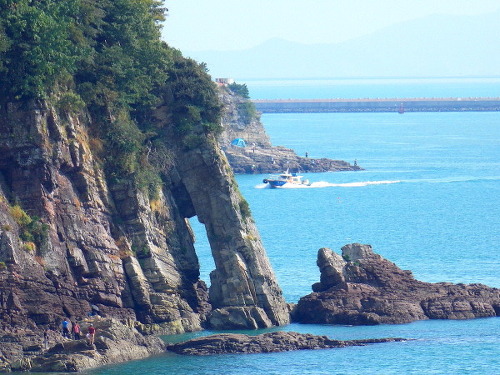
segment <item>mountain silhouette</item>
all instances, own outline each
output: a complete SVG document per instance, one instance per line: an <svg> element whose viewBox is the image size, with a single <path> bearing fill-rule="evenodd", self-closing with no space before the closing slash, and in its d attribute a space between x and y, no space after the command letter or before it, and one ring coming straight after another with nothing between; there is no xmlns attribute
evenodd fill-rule
<svg viewBox="0 0 500 375"><path fill-rule="evenodd" d="M337 44L303 44L275 38L251 49L226 51L186 51L185 55L206 63L213 77L253 78L315 78L338 77L435 77L500 76L500 10L494 13L471 16L434 15L397 24L381 29L373 33Z"/></svg>

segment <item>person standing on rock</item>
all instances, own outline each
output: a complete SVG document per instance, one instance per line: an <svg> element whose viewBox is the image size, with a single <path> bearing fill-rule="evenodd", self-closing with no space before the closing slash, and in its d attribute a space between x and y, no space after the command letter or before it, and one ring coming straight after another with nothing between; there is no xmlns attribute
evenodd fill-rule
<svg viewBox="0 0 500 375"><path fill-rule="evenodd" d="M43 345L45 350L47 350L49 347L49 330L47 327L44 331L43 336Z"/></svg>
<svg viewBox="0 0 500 375"><path fill-rule="evenodd" d="M88 328L88 333L89 345L94 345L95 334L96 330L92 323L90 323L90 326Z"/></svg>
<svg viewBox="0 0 500 375"><path fill-rule="evenodd" d="M65 338L70 338L69 323L68 319L65 318L62 323L62 336Z"/></svg>
<svg viewBox="0 0 500 375"><path fill-rule="evenodd" d="M73 335L75 340L80 340L81 336L80 338L81 329L79 323L75 321L76 322L72 325L72 329Z"/></svg>

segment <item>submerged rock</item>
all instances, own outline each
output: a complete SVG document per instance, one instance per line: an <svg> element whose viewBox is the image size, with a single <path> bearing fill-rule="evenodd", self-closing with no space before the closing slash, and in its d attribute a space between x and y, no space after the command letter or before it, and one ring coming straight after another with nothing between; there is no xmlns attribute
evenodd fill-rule
<svg viewBox="0 0 500 375"><path fill-rule="evenodd" d="M317 263L321 272L320 282L313 285L314 292L300 299L292 315L293 321L304 323L370 325L387 323L395 324L427 319L467 319L500 316L500 289L490 287L480 284L429 283L416 280L410 271L401 270L393 263L373 252L370 245L351 244L343 247L341 256L325 248L319 250Z"/></svg>
<svg viewBox="0 0 500 375"><path fill-rule="evenodd" d="M237 353L245 354L256 353L287 352L285 351L337 348L341 348L351 346L361 346L369 344L405 341L407 339L399 338L388 338L357 340L350 340L344 341L331 339L326 336L320 336L309 334L305 334L294 332L284 332L280 331L252 336L241 334L222 334L214 335L193 339L182 343L172 344L167 347L167 349L176 353L186 355L207 355Z"/></svg>

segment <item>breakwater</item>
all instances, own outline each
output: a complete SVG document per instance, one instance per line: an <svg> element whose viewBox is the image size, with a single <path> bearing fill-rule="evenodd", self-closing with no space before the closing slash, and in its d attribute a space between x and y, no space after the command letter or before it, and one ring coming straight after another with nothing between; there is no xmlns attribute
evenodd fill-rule
<svg viewBox="0 0 500 375"><path fill-rule="evenodd" d="M397 112L401 113L408 112L450 112L473 111L500 111L500 98L405 98L403 99L393 98L391 99L293 99L251 100L255 105L257 110L263 113L281 113L324 112Z"/></svg>

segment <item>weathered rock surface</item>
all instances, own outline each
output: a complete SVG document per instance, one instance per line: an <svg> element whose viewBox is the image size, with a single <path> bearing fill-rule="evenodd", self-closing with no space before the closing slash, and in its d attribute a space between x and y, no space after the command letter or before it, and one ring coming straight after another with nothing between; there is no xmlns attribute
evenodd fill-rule
<svg viewBox="0 0 500 375"><path fill-rule="evenodd" d="M273 146L260 120L260 113L249 117L246 112L241 110L241 106L251 104L248 100L234 94L228 89L221 87L220 99L224 104L224 114L223 119L224 131L218 139L234 172L250 174L265 173L280 173L288 169L292 172L302 172L350 171L361 170L359 166L350 164L344 161L324 158L316 159L297 155L293 150L280 146ZM242 138L246 141L247 147L232 146L230 142L236 138Z"/></svg>
<svg viewBox="0 0 500 375"><path fill-rule="evenodd" d="M181 142L176 142L169 145L176 153L176 173L171 180L170 190L177 192L176 198L182 213L187 217L196 215L199 221L204 224L211 247L216 269L210 273L211 283L209 291L210 303L213 310L208 316L207 324L214 329L254 329L286 324L290 321L287 305L283 297L264 249L247 203L239 192L232 171L227 162L223 152L217 147L200 147L188 150L182 148ZM173 132L170 138L176 140Z"/></svg>
<svg viewBox="0 0 500 375"><path fill-rule="evenodd" d="M247 205L239 192L230 166L215 139L205 137L203 129L198 129L200 146L188 152L172 131L164 175L164 186L155 200L129 183L106 180L98 154L104 152L101 142L91 136L92 120L87 113L75 114L62 113L45 102L25 103L1 103L0 112L0 336L14 335L19 348L30 347L33 340L39 343L44 327L57 331L63 318L82 319L95 304L104 316L139 321L141 332L167 334L198 330L206 326L229 328L261 328L288 323L289 314ZM195 216L205 224L216 264L210 291L199 277L199 265L194 246L194 237L187 219ZM23 350L4 350L1 357L10 363L29 357ZM22 221L25 214L37 225L34 229ZM28 239L34 232L37 239Z"/></svg>
<svg viewBox="0 0 500 375"><path fill-rule="evenodd" d="M241 334L221 334L208 336L194 339L181 343L168 345L167 350L180 354L187 355L207 355L237 353L247 354L254 353L261 353L282 352L298 350L306 350L336 348L341 348L351 346L363 346L368 344L406 341L406 339L398 338L387 338L356 340L350 340L344 341L331 339L326 336L320 336L309 334L305 334L294 332L284 332L280 331L252 336Z"/></svg>
<svg viewBox="0 0 500 375"><path fill-rule="evenodd" d="M305 323L368 325L388 323L393 324L404 323L426 319L467 319L500 316L500 289L490 287L480 284L427 283L416 280L410 271L401 270L393 263L373 252L370 245L352 244L343 247L341 256L326 248L319 249L317 264L321 272L320 282L313 285L313 293L300 299L292 315L293 321Z"/></svg>
<svg viewBox="0 0 500 375"><path fill-rule="evenodd" d="M17 360L4 362L5 368L15 371L54 372L75 372L108 364L137 359L164 352L166 347L164 341L155 336L142 336L133 325L127 325L113 319L93 320L96 330L95 345L90 345L86 339L77 340L63 339L58 333L50 332L49 346L46 350L42 341L34 339L30 346L22 345L12 336L13 340L9 341L9 336L2 336L2 351L10 351L17 350L26 354ZM82 323L83 332L87 331L88 323Z"/></svg>

